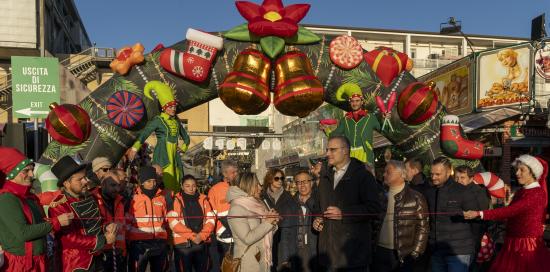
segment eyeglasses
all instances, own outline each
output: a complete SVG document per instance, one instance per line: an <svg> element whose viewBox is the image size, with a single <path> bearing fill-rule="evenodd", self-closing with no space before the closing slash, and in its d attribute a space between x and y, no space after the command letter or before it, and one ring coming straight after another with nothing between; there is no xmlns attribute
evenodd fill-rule
<svg viewBox="0 0 550 272"><path fill-rule="evenodd" d="M282 181L283 179L283 177L277 176L276 176L272 179L275 181Z"/></svg>
<svg viewBox="0 0 550 272"><path fill-rule="evenodd" d="M111 170L111 168L101 168L100 170L104 171L102 172L107 172Z"/></svg>
<svg viewBox="0 0 550 272"><path fill-rule="evenodd" d="M328 152L332 153L339 149L345 148L343 147L335 147L333 148L326 148L326 152Z"/></svg>
<svg viewBox="0 0 550 272"><path fill-rule="evenodd" d="M305 185L312 182L313 180L311 179L306 180L296 181L296 185L300 186L301 185Z"/></svg>

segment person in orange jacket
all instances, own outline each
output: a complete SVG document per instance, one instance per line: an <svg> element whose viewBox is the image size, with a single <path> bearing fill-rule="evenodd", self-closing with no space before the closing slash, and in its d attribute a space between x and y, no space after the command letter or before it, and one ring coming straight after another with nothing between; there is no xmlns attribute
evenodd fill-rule
<svg viewBox="0 0 550 272"><path fill-rule="evenodd" d="M210 271L220 271L223 258L233 242L231 230L230 230L226 216L227 216L230 206L226 200L226 196L230 186L234 184L239 173L238 170L238 163L232 160L224 160L221 166L222 170L223 180L214 185L208 192L208 198L213 210L213 212L216 217L216 239L210 244L209 253L210 257L212 260Z"/></svg>
<svg viewBox="0 0 550 272"><path fill-rule="evenodd" d="M175 248L175 256L176 272L206 271L208 257L206 243L210 240L210 236L215 226L215 222L210 204L209 204L206 196L197 192L197 182L194 176L190 175L185 175L183 179L181 191L175 195L174 205L174 209L168 213L167 218L173 233Z"/></svg>
<svg viewBox="0 0 550 272"><path fill-rule="evenodd" d="M100 213L103 219L103 223L105 226L111 223L117 224L117 232L115 242L113 245L105 246L103 253L103 264L105 272L115 271L125 271L127 266L126 259L126 242L125 209L123 197L119 194L121 182L114 171L110 172L100 179L100 183L101 187L97 187L92 191L92 195L96 200L98 204Z"/></svg>
<svg viewBox="0 0 550 272"><path fill-rule="evenodd" d="M166 215L167 211L164 193L161 189L158 189L156 180L157 176L154 168L150 166L143 166L139 172L139 176L140 186L137 188L130 205L127 218L127 224L129 227L127 234L129 241L129 263L128 267L130 272L145 271L149 263L151 272L164 271L167 267L167 250L168 246L167 242L168 234L166 228Z"/></svg>

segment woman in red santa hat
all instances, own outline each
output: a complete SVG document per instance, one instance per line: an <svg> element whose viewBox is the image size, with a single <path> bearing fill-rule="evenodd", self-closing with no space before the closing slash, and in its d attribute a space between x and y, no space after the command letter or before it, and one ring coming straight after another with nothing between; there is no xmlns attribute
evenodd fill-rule
<svg viewBox="0 0 550 272"><path fill-rule="evenodd" d="M480 217L484 220L493 220L506 221L506 234L503 248L491 265L490 271L507 272L527 272L550 271L550 251L546 247L543 238L543 228L546 217L546 209L548 201L546 182L548 167L547 162L539 158L528 155L521 155L513 163L516 169L516 174L518 181L523 187L515 195L509 206L491 210L464 212L464 218L469 219Z"/></svg>

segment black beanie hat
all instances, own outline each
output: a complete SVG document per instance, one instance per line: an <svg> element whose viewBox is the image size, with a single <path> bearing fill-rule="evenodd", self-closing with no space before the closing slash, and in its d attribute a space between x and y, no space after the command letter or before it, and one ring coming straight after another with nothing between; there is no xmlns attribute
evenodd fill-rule
<svg viewBox="0 0 550 272"><path fill-rule="evenodd" d="M157 177L156 170L154 167L148 166L144 166L140 168L139 175L139 182L142 183L146 181L151 179L155 179L155 181Z"/></svg>

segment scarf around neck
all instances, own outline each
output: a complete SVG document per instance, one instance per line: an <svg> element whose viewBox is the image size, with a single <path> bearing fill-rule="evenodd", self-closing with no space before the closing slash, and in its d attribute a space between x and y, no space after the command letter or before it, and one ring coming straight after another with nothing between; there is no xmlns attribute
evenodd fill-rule
<svg viewBox="0 0 550 272"><path fill-rule="evenodd" d="M284 190L282 186L278 191L272 191L271 187L268 188L267 189L267 193L273 200L273 204L277 205L276 204L283 193Z"/></svg>
<svg viewBox="0 0 550 272"><path fill-rule="evenodd" d="M184 217L185 222L188 227L195 233L199 233L202 229L203 225L203 221L202 216L204 216L201 206L199 202L199 193L197 192L193 195L186 194L182 190L181 195L184 202L183 205L183 212L186 217Z"/></svg>
<svg viewBox="0 0 550 272"><path fill-rule="evenodd" d="M143 194L144 194L150 198L151 199L153 199L155 197L157 190L157 188L156 187L150 190L146 189L142 186L140 187L142 188L140 188Z"/></svg>

